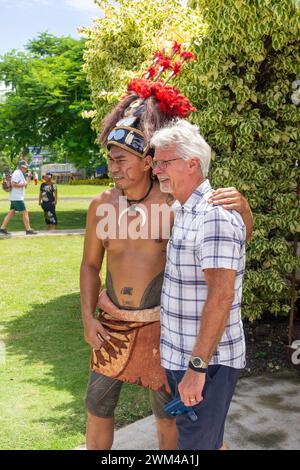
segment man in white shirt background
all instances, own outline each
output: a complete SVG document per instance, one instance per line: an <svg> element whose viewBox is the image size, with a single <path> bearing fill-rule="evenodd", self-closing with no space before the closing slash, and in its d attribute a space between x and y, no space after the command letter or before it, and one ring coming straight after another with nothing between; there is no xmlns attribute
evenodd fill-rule
<svg viewBox="0 0 300 470"><path fill-rule="evenodd" d="M38 233L31 229L30 225L29 214L24 202L25 189L28 183L25 177L25 174L28 168L28 164L25 160L19 161L18 167L13 173L11 179L11 183L12 187L9 198L10 202L10 209L8 213L4 219L0 229L0 234L10 235L7 228L9 222L14 216L16 212L22 212L23 221L27 235L32 235Z"/></svg>

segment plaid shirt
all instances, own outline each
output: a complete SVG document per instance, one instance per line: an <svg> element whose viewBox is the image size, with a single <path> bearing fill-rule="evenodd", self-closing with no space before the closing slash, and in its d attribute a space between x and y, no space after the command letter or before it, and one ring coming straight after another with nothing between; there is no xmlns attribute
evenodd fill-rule
<svg viewBox="0 0 300 470"><path fill-rule="evenodd" d="M241 313L242 284L245 262L245 226L239 212L226 210L219 206L213 206L207 202L212 193L212 189L208 180L205 180L192 194L182 207L177 201L173 207L176 212L175 222L167 251L167 258L161 303L161 362L164 368L172 370L185 370L188 366L189 359L199 333L201 324L201 315L207 296L207 287L203 270L207 268L222 268L236 270L236 276L234 290L234 299L226 327L217 349L211 359L210 364L221 364L236 368L245 368L245 343Z"/></svg>

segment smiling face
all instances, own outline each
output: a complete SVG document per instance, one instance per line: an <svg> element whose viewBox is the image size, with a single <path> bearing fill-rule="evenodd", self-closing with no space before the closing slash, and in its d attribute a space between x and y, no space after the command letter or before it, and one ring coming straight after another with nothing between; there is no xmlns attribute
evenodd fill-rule
<svg viewBox="0 0 300 470"><path fill-rule="evenodd" d="M116 185L120 189L125 190L135 186L139 183L144 176L147 169L150 169L150 164L148 163L149 157L142 158L135 155L128 151L113 145L110 149L108 157L108 169Z"/></svg>
<svg viewBox="0 0 300 470"><path fill-rule="evenodd" d="M182 203L187 199L194 190L203 180L203 179L200 169L200 163L198 158L192 158L188 160L183 160L178 152L176 145L172 145L167 148L156 148L154 160L157 164L152 173L157 176L160 184L160 190L165 193L169 193Z"/></svg>
<svg viewBox="0 0 300 470"><path fill-rule="evenodd" d="M154 161L158 163L161 166L156 166L153 172L157 177L159 181L160 185L160 190L165 193L172 193L176 198L178 194L182 185L185 168L187 162L181 159L179 155L176 154L175 146L172 146L166 149L157 148L155 151Z"/></svg>

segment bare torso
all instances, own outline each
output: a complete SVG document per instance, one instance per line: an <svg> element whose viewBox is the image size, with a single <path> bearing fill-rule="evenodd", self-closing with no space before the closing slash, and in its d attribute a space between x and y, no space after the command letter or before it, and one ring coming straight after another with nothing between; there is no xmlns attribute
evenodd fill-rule
<svg viewBox="0 0 300 470"><path fill-rule="evenodd" d="M116 188L108 192L107 202L114 207L116 214L115 222L116 230L115 234L111 233L106 237L101 236L103 248L107 251L107 268L106 285L109 296L115 305L128 309L149 308L159 304L166 258L166 247L173 222L173 214L170 206L174 200L168 195L160 192L158 183L155 182L151 191L146 200L138 205L145 215L145 223L142 228L140 224L144 217L141 213L131 210L125 211L130 206L122 200L121 205L119 198L123 194ZM134 239L138 229L142 230L143 238ZM163 216L159 216L159 209L163 210ZM99 217L98 221L104 220Z"/></svg>

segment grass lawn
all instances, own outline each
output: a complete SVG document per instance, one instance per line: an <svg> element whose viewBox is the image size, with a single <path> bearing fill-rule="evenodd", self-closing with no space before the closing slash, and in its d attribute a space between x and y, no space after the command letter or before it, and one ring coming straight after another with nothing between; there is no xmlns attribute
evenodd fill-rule
<svg viewBox="0 0 300 470"><path fill-rule="evenodd" d="M84 228L86 220L86 212L91 200L73 200L68 201L58 199L57 211L58 221L58 229ZM39 189L31 184L26 192L25 202L26 206L29 211L31 226L37 230L45 230L45 226L43 212L41 208L38 204L38 193ZM104 186L79 186L59 185L58 190L58 197L88 197L92 198L107 188ZM17 213L10 222L8 228L9 231L17 231L24 230L21 213ZM9 203L6 199L5 201L0 201L0 224L2 221L9 209ZM26 201L26 197L31 198L36 196L36 201ZM1 194L1 199L7 197L7 193L3 192Z"/></svg>
<svg viewBox="0 0 300 470"><path fill-rule="evenodd" d="M58 195L62 197L86 197L90 196L92 197L100 193L106 186L90 185L78 185L58 184ZM26 196L31 198L36 196L38 198L40 183L36 186L31 182L26 189ZM1 198L5 198L6 193L2 190Z"/></svg>
<svg viewBox="0 0 300 470"><path fill-rule="evenodd" d="M85 413L83 401L88 377L89 349L83 338L80 310L78 280L83 240L81 236L51 238L20 238L0 240L1 255L0 274L1 282L0 315L0 449L70 449L84 442L85 426ZM116 423L119 427L150 414L150 408L147 391L137 386L124 384L119 405L116 414Z"/></svg>
<svg viewBox="0 0 300 470"><path fill-rule="evenodd" d="M87 210L90 203L88 199L82 201L59 201L57 207L58 224L57 228L60 229L85 228ZM26 202L26 206L29 211L30 222L32 227L37 230L46 230L44 219L43 211L37 202ZM22 216L21 213L17 213L11 220L7 228L10 231L16 231L25 230L22 220ZM9 208L9 204L6 202L0 202L0 218L1 224Z"/></svg>

